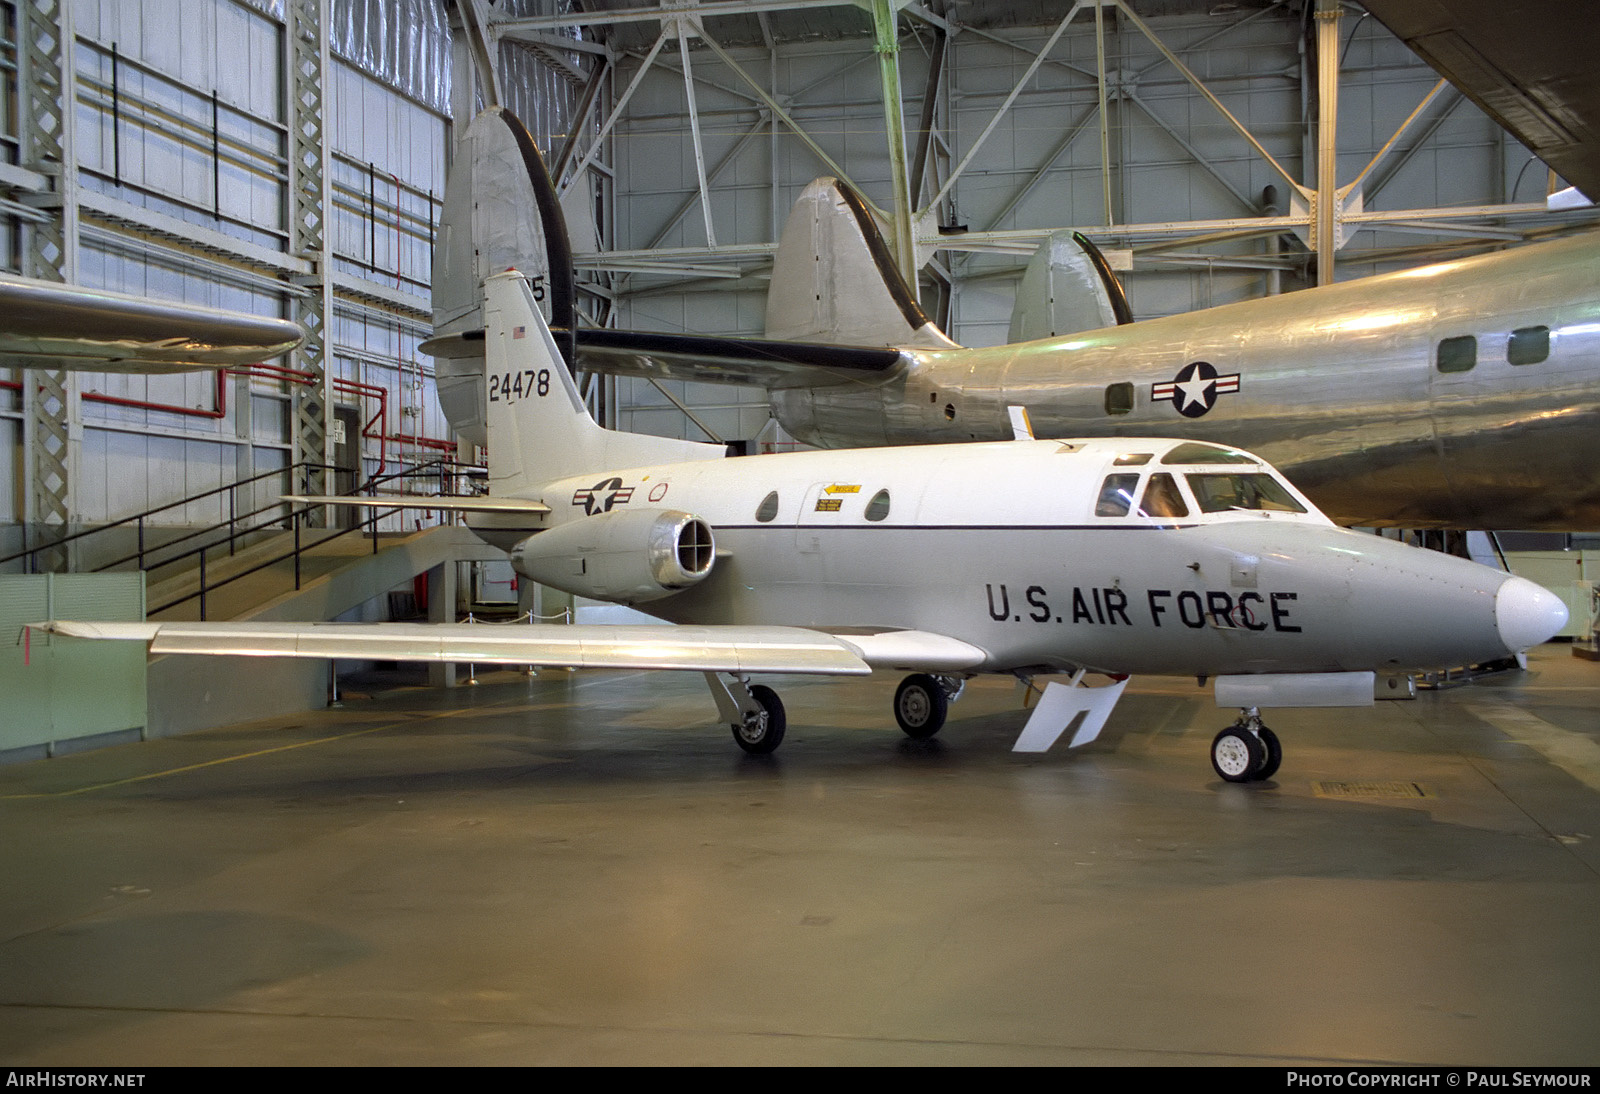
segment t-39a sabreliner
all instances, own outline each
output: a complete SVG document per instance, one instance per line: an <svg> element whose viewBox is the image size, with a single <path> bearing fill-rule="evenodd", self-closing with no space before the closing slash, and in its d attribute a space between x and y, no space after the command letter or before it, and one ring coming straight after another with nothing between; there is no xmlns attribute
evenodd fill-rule
<svg viewBox="0 0 1600 1094"><path fill-rule="evenodd" d="M1270 466L1243 451L1192 441L1133 438L1012 442L725 457L723 447L605 430L590 417L521 276L509 271L485 284L490 496L417 503L463 510L477 534L506 550L522 576L579 595L641 606L673 626L337 624L41 623L63 635L147 640L151 653L247 654L697 670L706 673L722 717L746 752L771 752L784 736L785 710L772 688L748 682L757 673L865 674L879 668L909 672L894 697L896 720L913 738L933 735L966 680L977 673L1077 674L1072 684L1050 682L1016 746L1042 752L1076 722L1073 745L1094 739L1126 684L1080 687L1084 673L1214 676L1217 703L1244 711L1212 744L1213 765L1226 780L1267 778L1282 758L1278 741L1257 714L1262 705L1370 705L1376 674L1499 659L1550 638L1567 620L1563 603L1536 584L1481 565L1334 526ZM392 508L394 498L358 501Z"/></svg>

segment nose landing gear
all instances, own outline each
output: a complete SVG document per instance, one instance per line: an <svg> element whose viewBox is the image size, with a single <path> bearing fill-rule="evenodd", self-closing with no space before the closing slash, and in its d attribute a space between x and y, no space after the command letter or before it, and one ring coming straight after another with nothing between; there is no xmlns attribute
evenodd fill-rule
<svg viewBox="0 0 1600 1094"><path fill-rule="evenodd" d="M1244 708L1235 724L1221 731L1212 741L1211 758L1215 772L1226 781L1238 783L1266 780L1278 771L1282 758L1281 745L1276 734L1262 723L1258 708Z"/></svg>

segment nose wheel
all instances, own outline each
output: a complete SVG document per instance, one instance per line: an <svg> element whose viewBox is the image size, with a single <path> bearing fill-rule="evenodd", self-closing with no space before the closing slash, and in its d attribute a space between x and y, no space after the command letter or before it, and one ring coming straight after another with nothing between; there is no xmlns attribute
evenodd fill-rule
<svg viewBox="0 0 1600 1094"><path fill-rule="evenodd" d="M1220 732L1211 743L1211 758L1214 770L1225 781L1239 783L1267 780L1279 770L1282 758L1281 744L1276 734L1262 723L1257 708L1249 708L1242 713L1238 722Z"/></svg>

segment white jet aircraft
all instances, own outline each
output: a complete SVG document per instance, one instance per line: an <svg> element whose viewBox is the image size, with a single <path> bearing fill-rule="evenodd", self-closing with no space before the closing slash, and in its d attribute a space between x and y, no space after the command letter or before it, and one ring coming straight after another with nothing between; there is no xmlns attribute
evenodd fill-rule
<svg viewBox="0 0 1600 1094"><path fill-rule="evenodd" d="M1538 585L1478 564L1336 527L1272 468L1247 452L1194 441L1145 439L1029 440L1020 410L1018 440L948 446L800 452L725 459L723 447L605 430L590 417L522 276L512 271L487 280L485 301L490 497L417 502L464 510L477 534L508 551L520 575L575 594L644 607L675 626L536 626L497 628L467 625L52 622L38 626L64 635L145 640L151 652L458 661L701 670L741 749L769 753L783 739L786 712L775 691L748 680L755 673L865 674L880 668L907 672L893 703L899 726L914 738L934 735L970 676L1074 674L1073 684L1050 683L1015 747L1040 752L1076 723L1073 746L1095 738L1132 673L1216 677L1216 702L1243 711L1212 743L1213 766L1228 781L1264 779L1278 768L1282 749L1257 712L1265 705L1371 705L1376 674L1497 660L1549 639L1566 621L1566 607ZM395 499L301 499L393 508ZM1076 687L1089 672L1113 675L1111 687Z"/></svg>

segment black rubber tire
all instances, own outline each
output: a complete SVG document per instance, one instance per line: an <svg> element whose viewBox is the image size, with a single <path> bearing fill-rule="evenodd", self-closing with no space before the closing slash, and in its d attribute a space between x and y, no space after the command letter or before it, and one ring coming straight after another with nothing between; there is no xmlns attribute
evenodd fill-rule
<svg viewBox="0 0 1600 1094"><path fill-rule="evenodd" d="M1217 734L1212 743L1210 754L1214 770L1225 781L1239 783L1254 781L1265 760L1264 747L1253 733L1237 726L1230 726Z"/></svg>
<svg viewBox="0 0 1600 1094"><path fill-rule="evenodd" d="M1264 753L1262 763L1253 776L1255 781L1267 780L1277 773L1282 761L1282 753L1281 744L1276 734L1263 725L1258 734Z"/></svg>
<svg viewBox="0 0 1600 1094"><path fill-rule="evenodd" d="M756 755L770 754L778 748L784 738L786 726L785 710L777 693L765 685L752 685L749 694L765 710L765 716L754 730L738 723L731 727L734 739L740 748L749 754Z"/></svg>
<svg viewBox="0 0 1600 1094"><path fill-rule="evenodd" d="M914 674L905 678L898 687L894 701L894 711L897 722L904 733L913 739L924 740L935 736L946 721L949 703L944 690L936 679L926 674Z"/></svg>

